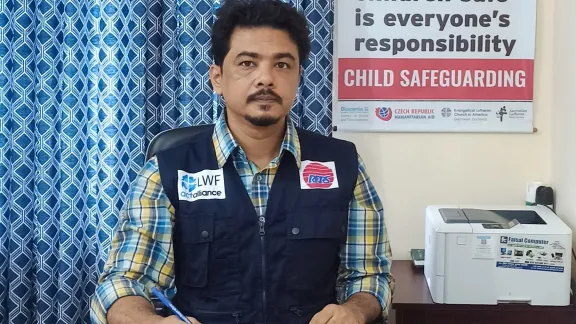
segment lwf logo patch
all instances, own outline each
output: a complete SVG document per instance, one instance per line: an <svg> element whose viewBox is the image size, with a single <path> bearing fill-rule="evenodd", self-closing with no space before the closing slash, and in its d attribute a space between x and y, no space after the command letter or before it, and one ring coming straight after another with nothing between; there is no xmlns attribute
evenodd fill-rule
<svg viewBox="0 0 576 324"><path fill-rule="evenodd" d="M307 161L302 161L300 172L300 179L301 189L329 189L338 188L338 181L334 161L326 162L320 162L305 160Z"/></svg>
<svg viewBox="0 0 576 324"><path fill-rule="evenodd" d="M188 173L178 169L178 195L180 200L190 201L190 202L202 199L226 199L223 172L222 168L215 170L205 170L194 173Z"/></svg>

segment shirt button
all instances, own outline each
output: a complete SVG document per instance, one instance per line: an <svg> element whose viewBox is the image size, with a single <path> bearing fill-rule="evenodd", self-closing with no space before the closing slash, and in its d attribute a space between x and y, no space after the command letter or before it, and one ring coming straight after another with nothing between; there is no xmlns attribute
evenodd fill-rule
<svg viewBox="0 0 576 324"><path fill-rule="evenodd" d="M256 181L259 182L263 181L262 180L262 176L261 175L257 175L256 177Z"/></svg>
<svg viewBox="0 0 576 324"><path fill-rule="evenodd" d="M292 234L294 235L298 235L299 233L299 228L296 228L296 227L292 229Z"/></svg>
<svg viewBox="0 0 576 324"><path fill-rule="evenodd" d="M201 236L201 237L205 239L209 237L209 233L206 231L202 231Z"/></svg>

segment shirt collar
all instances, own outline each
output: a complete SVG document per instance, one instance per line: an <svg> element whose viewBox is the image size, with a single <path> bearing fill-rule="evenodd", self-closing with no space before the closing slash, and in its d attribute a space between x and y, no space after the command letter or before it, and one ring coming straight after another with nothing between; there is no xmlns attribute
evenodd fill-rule
<svg viewBox="0 0 576 324"><path fill-rule="evenodd" d="M229 129L227 123L225 110L223 110L215 124L213 136L212 136L218 164L221 169L232 154L239 146ZM280 155L273 160L272 163L278 163L281 156L284 151L290 152L295 158L298 168L300 168L301 157L300 154L300 144L296 128L292 120L288 117L285 135L281 146Z"/></svg>

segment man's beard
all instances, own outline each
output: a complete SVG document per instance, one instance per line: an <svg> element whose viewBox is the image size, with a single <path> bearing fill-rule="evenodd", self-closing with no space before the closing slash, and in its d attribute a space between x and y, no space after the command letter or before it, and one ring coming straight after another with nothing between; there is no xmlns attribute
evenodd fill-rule
<svg viewBox="0 0 576 324"><path fill-rule="evenodd" d="M283 101L281 97L272 90L270 89L262 89L257 92L249 95L246 101L247 104L256 101L260 99L272 100L281 105ZM277 123L281 120L281 117L262 116L258 117L247 115L245 117L246 120L255 126L264 127L271 126ZM261 111L266 111L270 109L270 105L263 104L259 106Z"/></svg>
<svg viewBox="0 0 576 324"><path fill-rule="evenodd" d="M247 115L246 114L245 119L253 125L256 126L261 127L265 127L274 125L278 123L281 119L281 117L265 116L257 116L259 117Z"/></svg>

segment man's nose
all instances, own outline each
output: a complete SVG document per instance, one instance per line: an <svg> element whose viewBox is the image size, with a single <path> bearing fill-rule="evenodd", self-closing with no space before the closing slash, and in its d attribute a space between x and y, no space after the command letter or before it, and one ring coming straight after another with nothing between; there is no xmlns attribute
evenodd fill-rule
<svg viewBox="0 0 576 324"><path fill-rule="evenodd" d="M258 87L274 87L275 83L273 72L273 69L269 67L265 66L260 66L257 82Z"/></svg>

